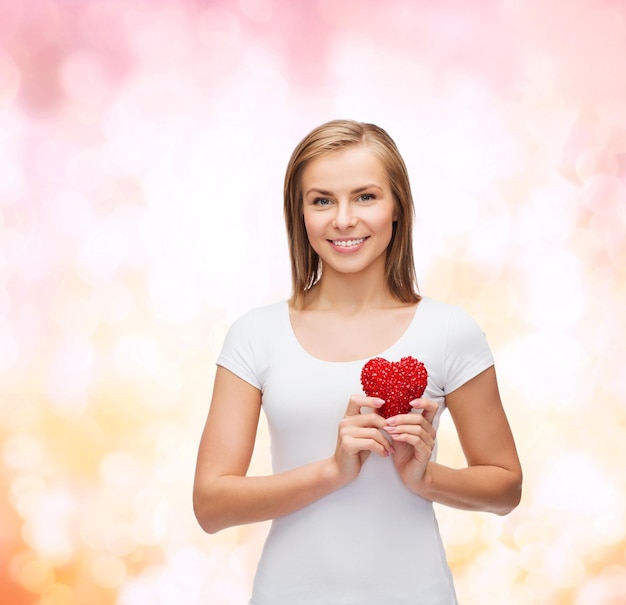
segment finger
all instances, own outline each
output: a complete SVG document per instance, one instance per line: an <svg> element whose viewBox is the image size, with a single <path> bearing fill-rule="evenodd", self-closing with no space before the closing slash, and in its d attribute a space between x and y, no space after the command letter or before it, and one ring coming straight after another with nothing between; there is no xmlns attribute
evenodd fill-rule
<svg viewBox="0 0 626 605"><path fill-rule="evenodd" d="M401 414L388 418L386 424L383 428L385 431L390 432L394 429L398 432L410 431L410 427L415 426L421 426L433 435L435 434L435 429L427 417L421 413L411 412L407 414Z"/></svg>
<svg viewBox="0 0 626 605"><path fill-rule="evenodd" d="M357 427L384 429L387 421L381 416L373 411L369 413L343 416L345 417L340 421L342 425Z"/></svg>
<svg viewBox="0 0 626 605"><path fill-rule="evenodd" d="M408 412L410 413L397 415L388 418L386 423L390 426L411 425L432 426L432 423L425 414L413 412Z"/></svg>
<svg viewBox="0 0 626 605"><path fill-rule="evenodd" d="M431 424L436 414L438 410L438 405L436 402L429 399L417 399L410 402L410 404L414 410L422 410L422 416Z"/></svg>
<svg viewBox="0 0 626 605"><path fill-rule="evenodd" d="M355 394L350 397L345 416L351 416L360 414L362 408L370 408L375 409L379 408L384 404L384 400L379 398Z"/></svg>
<svg viewBox="0 0 626 605"><path fill-rule="evenodd" d="M359 454L365 452L375 453L383 457L388 457L396 452L391 444L384 445L377 440L373 439L353 439L348 443L346 445L346 453Z"/></svg>
<svg viewBox="0 0 626 605"><path fill-rule="evenodd" d="M434 440L436 433L436 429L429 423L425 420L421 420L416 423L413 422L409 423L397 423L389 424L383 427L383 430L390 435L395 434L408 433L416 435L429 435Z"/></svg>
<svg viewBox="0 0 626 605"><path fill-rule="evenodd" d="M385 439L385 435L381 431L382 427L374 423L370 423L366 422L368 415L359 415L346 417L340 421L338 431L339 437L369 437L380 436L381 439ZM372 420L376 420L376 414L372 414Z"/></svg>
<svg viewBox="0 0 626 605"><path fill-rule="evenodd" d="M430 454L434 448L435 444L435 436L425 431L417 432L395 432L390 434L391 439L394 441L404 442L412 446L417 451L426 451Z"/></svg>
<svg viewBox="0 0 626 605"><path fill-rule="evenodd" d="M418 425L411 424L409 425L396 425L388 427L384 429L392 439L406 441L415 445L417 443L416 439L420 440L427 446L431 448L434 446L436 435L436 431L430 424Z"/></svg>
<svg viewBox="0 0 626 605"><path fill-rule="evenodd" d="M394 449L391 443L379 429L371 426L367 427L354 426L344 420L340 425L339 436L341 447L346 453L355 454L361 451L373 451L385 456L393 453Z"/></svg>

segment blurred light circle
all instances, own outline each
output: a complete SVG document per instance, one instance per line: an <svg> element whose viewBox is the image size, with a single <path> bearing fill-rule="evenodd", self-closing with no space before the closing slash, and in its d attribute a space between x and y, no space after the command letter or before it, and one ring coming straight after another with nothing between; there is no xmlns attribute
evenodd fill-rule
<svg viewBox="0 0 626 605"><path fill-rule="evenodd" d="M240 7L245 15L252 20L260 22L267 22L271 20L272 16L272 8L273 0L239 0Z"/></svg>
<svg viewBox="0 0 626 605"><path fill-rule="evenodd" d="M131 523L119 522L107 528L105 538L105 545L109 552L118 557L123 557L132 553L137 547L137 543L133 535L133 527Z"/></svg>
<svg viewBox="0 0 626 605"><path fill-rule="evenodd" d="M18 359L19 353L19 345L18 340L11 326L3 323L0 315L0 372L9 370L14 365Z"/></svg>
<svg viewBox="0 0 626 605"><path fill-rule="evenodd" d="M9 468L16 469L30 469L34 470L40 468L42 465L45 454L43 444L40 439L32 435L24 434L15 434L9 436L5 441L2 452L4 464Z"/></svg>
<svg viewBox="0 0 626 605"><path fill-rule="evenodd" d="M221 8L211 8L200 14L195 21L195 34L201 54L202 60L198 66L201 71L209 76L207 84L212 82L212 75L225 72L232 68L233 64L244 47L240 22L232 12Z"/></svg>
<svg viewBox="0 0 626 605"><path fill-rule="evenodd" d="M68 585L56 582L44 590L37 605L75 605L75 598L74 591Z"/></svg>
<svg viewBox="0 0 626 605"><path fill-rule="evenodd" d="M37 503L33 503L31 511L22 531L23 540L44 560L55 566L62 566L68 563L75 555L78 548L78 544L72 528L72 522L76 513L76 496L69 489L56 487L47 490L44 496Z"/></svg>
<svg viewBox="0 0 626 605"><path fill-rule="evenodd" d="M18 514L25 520L30 518L36 511L38 506L44 497L46 492L46 486L44 481L40 476L27 474L20 474L10 483L10 491L11 501Z"/></svg>
<svg viewBox="0 0 626 605"><path fill-rule="evenodd" d="M94 300L94 304L101 319L111 324L117 324L127 319L134 305L134 299L131 290L122 283L114 281L107 281L99 284L94 290L93 294Z"/></svg>
<svg viewBox="0 0 626 605"><path fill-rule="evenodd" d="M626 566L619 564L613 564L603 569L598 575L587 578L585 582L581 587L574 602L574 605L621 605L626 602Z"/></svg>
<svg viewBox="0 0 626 605"><path fill-rule="evenodd" d="M100 476L104 484L110 486L119 488L130 487L137 484L142 474L142 465L138 458L133 454L122 451L117 452L113 451L106 454L102 459L100 466Z"/></svg>
<svg viewBox="0 0 626 605"><path fill-rule="evenodd" d="M24 564L21 568L19 576L21 584L30 591L36 593L41 593L54 582L54 574L51 567L38 559L32 559Z"/></svg>
<svg viewBox="0 0 626 605"><path fill-rule="evenodd" d="M581 181L585 182L597 174L606 174L612 176L618 176L619 168L615 155L602 149L595 149L591 148L585 150L580 153L576 160L576 172Z"/></svg>
<svg viewBox="0 0 626 605"><path fill-rule="evenodd" d="M13 37L23 21L24 13L24 0L12 0L9 2L0 2L0 44L4 45L5 43L10 41Z"/></svg>
<svg viewBox="0 0 626 605"><path fill-rule="evenodd" d="M20 84L20 71L13 58L7 53L0 50L0 107L5 104L9 104L14 101L18 92Z"/></svg>
<svg viewBox="0 0 626 605"><path fill-rule="evenodd" d="M109 101L113 91L104 72L103 67L96 57L85 52L75 52L66 58L60 72L60 81L69 100L83 104L100 106Z"/></svg>
<svg viewBox="0 0 626 605"><path fill-rule="evenodd" d="M118 557L110 555L100 555L92 562L91 569L91 574L96 584L104 588L112 589L117 588L122 584L126 576L126 567L123 561Z"/></svg>

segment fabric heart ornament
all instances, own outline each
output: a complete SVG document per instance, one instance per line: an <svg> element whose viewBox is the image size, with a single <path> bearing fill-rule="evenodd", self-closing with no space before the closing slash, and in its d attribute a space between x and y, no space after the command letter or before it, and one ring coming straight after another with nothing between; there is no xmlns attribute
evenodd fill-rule
<svg viewBox="0 0 626 605"><path fill-rule="evenodd" d="M399 414L409 413L412 409L409 403L413 400L421 397L427 386L428 373L423 363L410 356L401 358L399 362L391 362L383 358L377 357L369 360L361 370L361 383L366 396L382 398L386 403L377 410L380 415L386 418Z"/></svg>

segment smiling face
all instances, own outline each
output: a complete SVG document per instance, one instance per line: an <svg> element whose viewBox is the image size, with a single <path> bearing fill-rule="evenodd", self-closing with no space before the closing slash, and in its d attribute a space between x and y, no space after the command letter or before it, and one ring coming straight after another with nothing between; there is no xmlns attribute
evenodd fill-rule
<svg viewBox="0 0 626 605"><path fill-rule="evenodd" d="M380 271L380 276L384 276L387 250L393 234L393 224L397 219L396 207L385 168L379 158L365 146L355 145L344 149L327 153L309 162L302 174L301 189L303 193L303 213L304 223L310 245L322 261L324 272L355 273L367 270Z"/></svg>
<svg viewBox="0 0 626 605"><path fill-rule="evenodd" d="M306 209L307 217L312 238L308 233L305 221L303 173L316 161L333 156L337 160L342 151L364 149L380 161L373 169L373 174L377 174L381 183L376 183L385 193L385 199L389 201L389 192L393 197L396 221L392 228L391 241L385 255L386 259L385 276L387 288L397 300L406 303L419 302L413 257L412 235L414 211L412 194L407 170L396 144L386 131L377 125L349 120L331 120L313 129L296 146L289 160L285 174L283 194L283 210L287 232L293 290L290 302L296 308L303 308L306 294L321 278L322 265L326 262L325 271L328 276L328 259L321 259L316 250L326 249L321 241L316 241L313 248L314 220L310 208ZM317 206L335 201L326 196L328 201L317 201ZM374 184L369 177L363 181L363 185ZM311 170L305 177L311 181L314 174ZM321 175L322 180L331 176L330 171ZM325 191L329 189L318 183L318 187ZM380 174L380 167L384 167L384 174ZM350 248L347 241L343 246Z"/></svg>

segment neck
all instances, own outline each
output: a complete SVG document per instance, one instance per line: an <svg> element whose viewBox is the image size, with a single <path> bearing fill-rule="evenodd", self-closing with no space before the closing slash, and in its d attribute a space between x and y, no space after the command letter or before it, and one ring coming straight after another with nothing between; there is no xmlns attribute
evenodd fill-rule
<svg viewBox="0 0 626 605"><path fill-rule="evenodd" d="M321 280L308 292L305 308L324 310L333 309L341 312L350 313L365 309L382 308L393 306L400 304L393 296L388 289L384 272L379 271L361 272L352 274L338 273L326 267L322 272Z"/></svg>

